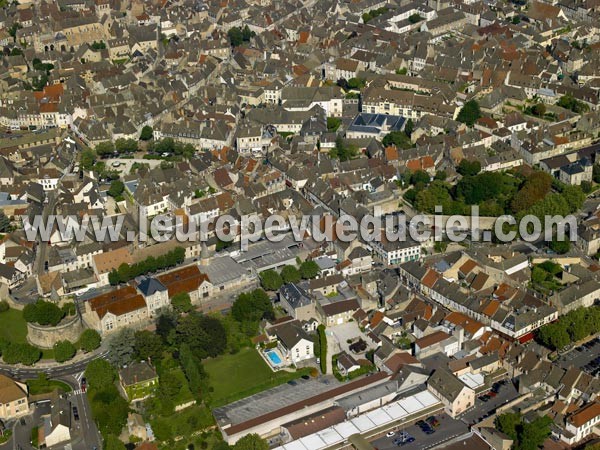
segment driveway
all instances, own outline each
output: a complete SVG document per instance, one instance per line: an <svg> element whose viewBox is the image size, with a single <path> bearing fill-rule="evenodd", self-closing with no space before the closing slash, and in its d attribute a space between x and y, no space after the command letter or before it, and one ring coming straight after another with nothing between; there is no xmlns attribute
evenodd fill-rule
<svg viewBox="0 0 600 450"><path fill-rule="evenodd" d="M461 416L461 419L470 424L479 423L485 416L489 416L496 412L497 408L517 398L519 395L517 390L511 381L507 381L503 386L502 384L497 395L485 402L476 397L475 406ZM484 391L481 395L486 393Z"/></svg>
<svg viewBox="0 0 600 450"><path fill-rule="evenodd" d="M469 429L467 425L461 421L453 419L446 414L439 414L435 416L440 423L433 434L427 436L417 425L412 425L396 431L405 431L415 438L414 442L402 446L401 449L418 450L424 450L441 444L463 434L467 433ZM395 436L389 438L384 436L372 442L373 446L380 450L390 450L400 448L392 441L397 437Z"/></svg>
<svg viewBox="0 0 600 450"><path fill-rule="evenodd" d="M361 338L367 342L367 336L359 329L357 322L353 322L337 325L327 328L328 339L335 341L336 345L334 354L344 351L353 356L362 356L355 354L349 350L351 343L347 342L350 340L354 342L357 338Z"/></svg>

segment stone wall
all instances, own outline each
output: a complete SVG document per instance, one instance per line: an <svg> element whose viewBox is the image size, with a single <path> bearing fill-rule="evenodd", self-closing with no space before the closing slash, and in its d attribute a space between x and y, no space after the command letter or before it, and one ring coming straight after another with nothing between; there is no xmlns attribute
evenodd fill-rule
<svg viewBox="0 0 600 450"><path fill-rule="evenodd" d="M41 348L52 348L57 341L68 340L74 343L78 340L84 329L80 316L76 315L73 317L67 317L56 326L43 326L31 323L27 323L27 339L31 345Z"/></svg>

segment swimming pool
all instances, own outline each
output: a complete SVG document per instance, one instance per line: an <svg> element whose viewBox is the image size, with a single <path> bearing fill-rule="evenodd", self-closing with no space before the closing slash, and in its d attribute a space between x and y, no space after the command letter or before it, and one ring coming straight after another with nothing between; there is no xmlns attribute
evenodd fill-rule
<svg viewBox="0 0 600 450"><path fill-rule="evenodd" d="M277 352L273 350L266 352L266 354L269 359L274 366L277 366L282 364L282 361Z"/></svg>

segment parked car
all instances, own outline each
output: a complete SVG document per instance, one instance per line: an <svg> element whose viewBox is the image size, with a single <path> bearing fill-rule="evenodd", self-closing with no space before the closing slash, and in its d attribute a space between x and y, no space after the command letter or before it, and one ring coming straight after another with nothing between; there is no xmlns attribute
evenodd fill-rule
<svg viewBox="0 0 600 450"><path fill-rule="evenodd" d="M392 437L396 434L395 433L394 431L390 431L386 433L386 437Z"/></svg>
<svg viewBox="0 0 600 450"><path fill-rule="evenodd" d="M393 441L395 445L399 446L403 446L404 445L415 441L415 438L406 432L403 432Z"/></svg>
<svg viewBox="0 0 600 450"><path fill-rule="evenodd" d="M73 406L73 416L75 421L78 421L79 419L78 408L75 406Z"/></svg>
<svg viewBox="0 0 600 450"><path fill-rule="evenodd" d="M426 419L427 424L428 424L432 427L437 427L440 425L439 421L434 417L436 416L431 416Z"/></svg>
<svg viewBox="0 0 600 450"><path fill-rule="evenodd" d="M496 392L492 391L491 391L486 394L487 396L492 398L496 396L497 395Z"/></svg>

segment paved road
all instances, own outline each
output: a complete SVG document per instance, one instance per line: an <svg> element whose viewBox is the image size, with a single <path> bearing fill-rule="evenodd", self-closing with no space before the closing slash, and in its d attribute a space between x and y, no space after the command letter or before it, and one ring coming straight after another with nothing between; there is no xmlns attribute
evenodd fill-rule
<svg viewBox="0 0 600 450"><path fill-rule="evenodd" d="M79 420L76 421L72 415L71 422L71 439L70 443L73 450L90 450L102 447L102 440L96 425L92 419L90 406L86 394L82 393L80 387L79 383L82 373L71 376L59 377L58 379L70 385L73 391L67 394L67 399L70 403L71 407L77 407L78 410ZM41 417L50 413L50 403L45 402L32 405L32 414L16 421L12 424L13 436L5 448L15 450L35 450L31 445L31 432L34 426L39 426L42 421ZM66 442L56 446L62 448L68 443Z"/></svg>
<svg viewBox="0 0 600 450"><path fill-rule="evenodd" d="M45 373L50 378L59 378L77 374L83 372L90 361L99 358L105 358L109 352L103 349L102 351L85 358L69 364L51 365L40 365L32 367L17 365L0 364L0 373L19 380L25 380L35 378L37 377L39 373Z"/></svg>
<svg viewBox="0 0 600 450"><path fill-rule="evenodd" d="M77 406L80 419L72 422L75 426L78 432L77 438L73 440L72 444L73 450L91 450L95 448L99 449L102 448L102 441L101 436L92 417L91 408L86 394L81 392L80 385L80 381L82 373L79 374L60 378L61 380L66 382L71 386L73 390L68 397L73 406Z"/></svg>
<svg viewBox="0 0 600 450"><path fill-rule="evenodd" d="M472 424L480 422L484 416L493 414L497 408L517 398L519 394L513 383L509 381L501 387L497 395L486 402L484 402L477 397L475 403L475 407L465 413L460 418L467 423Z"/></svg>
<svg viewBox="0 0 600 450"><path fill-rule="evenodd" d="M414 442L405 445L401 447L402 449L415 450L424 450L448 441L469 431L468 426L462 421L453 419L445 414L435 415L441 425L437 427L435 433L428 435L422 432L418 426L414 425L409 426L397 431L406 431L415 438ZM390 438L384 437L378 439L372 442L373 446L380 450L390 450L399 448L393 441L396 436Z"/></svg>

